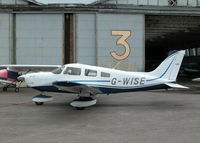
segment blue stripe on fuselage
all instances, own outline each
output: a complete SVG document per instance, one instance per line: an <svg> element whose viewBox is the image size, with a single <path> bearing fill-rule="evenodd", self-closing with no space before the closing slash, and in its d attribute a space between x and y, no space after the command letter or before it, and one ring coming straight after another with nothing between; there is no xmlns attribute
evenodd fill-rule
<svg viewBox="0 0 200 143"><path fill-rule="evenodd" d="M71 80L73 81L69 81L72 82L110 82L110 80Z"/></svg>

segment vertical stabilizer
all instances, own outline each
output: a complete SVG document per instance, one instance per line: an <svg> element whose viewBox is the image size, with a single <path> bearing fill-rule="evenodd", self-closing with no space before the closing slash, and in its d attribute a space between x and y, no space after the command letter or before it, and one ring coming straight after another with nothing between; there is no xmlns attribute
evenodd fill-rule
<svg viewBox="0 0 200 143"><path fill-rule="evenodd" d="M167 57L154 71L148 73L151 74L149 75L155 76L159 78L164 78L164 79L176 81L177 76L180 69L181 64L185 53L185 50L180 50L182 51L178 51Z"/></svg>

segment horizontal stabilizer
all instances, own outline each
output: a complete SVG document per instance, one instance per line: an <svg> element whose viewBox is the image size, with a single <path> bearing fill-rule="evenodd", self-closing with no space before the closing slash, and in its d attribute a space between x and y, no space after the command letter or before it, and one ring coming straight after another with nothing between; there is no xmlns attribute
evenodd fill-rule
<svg viewBox="0 0 200 143"><path fill-rule="evenodd" d="M177 88L188 89L190 87L183 86L179 84L175 83L165 83L166 85L173 88Z"/></svg>
<svg viewBox="0 0 200 143"><path fill-rule="evenodd" d="M194 78L196 79L191 79L193 80L191 81L200 82L200 78Z"/></svg>

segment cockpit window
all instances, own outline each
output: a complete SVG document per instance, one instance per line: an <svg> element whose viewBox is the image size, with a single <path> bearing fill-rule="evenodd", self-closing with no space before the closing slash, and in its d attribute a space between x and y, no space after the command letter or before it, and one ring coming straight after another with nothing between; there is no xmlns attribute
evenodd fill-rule
<svg viewBox="0 0 200 143"><path fill-rule="evenodd" d="M60 74L62 72L64 68L64 66L63 66L61 67L60 67L52 71L52 73L56 74Z"/></svg>
<svg viewBox="0 0 200 143"><path fill-rule="evenodd" d="M85 69L85 76L90 76L94 77L97 76L97 71L88 69Z"/></svg>
<svg viewBox="0 0 200 143"><path fill-rule="evenodd" d="M80 75L81 73L81 69L80 68L68 67L67 68L64 73L64 74L73 75Z"/></svg>

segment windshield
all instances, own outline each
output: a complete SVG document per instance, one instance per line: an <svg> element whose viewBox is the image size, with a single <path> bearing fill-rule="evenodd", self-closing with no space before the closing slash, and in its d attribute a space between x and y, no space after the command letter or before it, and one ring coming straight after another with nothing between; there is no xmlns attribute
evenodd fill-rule
<svg viewBox="0 0 200 143"><path fill-rule="evenodd" d="M52 73L56 74L60 74L62 72L64 68L64 66L63 66L61 67L60 67L52 71Z"/></svg>

